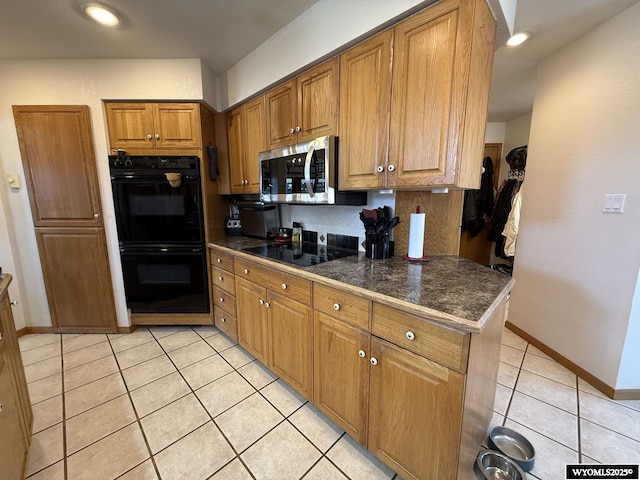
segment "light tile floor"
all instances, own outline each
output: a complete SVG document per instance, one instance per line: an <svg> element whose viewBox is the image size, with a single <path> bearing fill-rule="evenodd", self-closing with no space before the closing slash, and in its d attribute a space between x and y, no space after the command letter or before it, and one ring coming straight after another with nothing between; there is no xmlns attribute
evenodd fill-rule
<svg viewBox="0 0 640 480"><path fill-rule="evenodd" d="M32 480L125 479L129 480L280 479L400 479L318 411L214 327L143 327L128 335L64 335L52 334L26 335L19 339L34 412L34 427L27 475ZM529 479L553 480L564 478L564 463L640 463L640 401L613 402L513 333L505 329L493 422L516 429L531 440L537 451L536 465Z"/></svg>

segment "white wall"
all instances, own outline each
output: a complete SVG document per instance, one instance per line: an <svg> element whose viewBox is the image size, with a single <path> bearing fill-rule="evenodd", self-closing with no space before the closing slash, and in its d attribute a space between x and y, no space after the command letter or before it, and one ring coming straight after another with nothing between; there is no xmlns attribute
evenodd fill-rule
<svg viewBox="0 0 640 480"><path fill-rule="evenodd" d="M49 61L0 61L0 174L17 173L24 185L24 175L12 110L13 104L82 104L90 107L99 182L107 241L115 293L118 324L123 327L129 325L125 304L108 166L108 139L102 99L203 100L201 60L53 60ZM14 291L11 295L20 302L14 310L17 329L27 326L51 326L51 320L48 308L27 191L25 186L16 192L11 192L3 180L0 190L0 266L14 277Z"/></svg>
<svg viewBox="0 0 640 480"><path fill-rule="evenodd" d="M488 122L485 133L485 143L504 143L505 133L506 127L506 123L502 122Z"/></svg>
<svg viewBox="0 0 640 480"><path fill-rule="evenodd" d="M364 227L359 218L359 214L364 208L371 209L388 206L395 212L395 193L389 194L382 194L378 192L368 192L367 205L361 206L314 206L292 205L281 205L281 225L291 228L293 221L302 223L304 229L318 232L323 234L332 233L359 237L360 245L365 239ZM360 250L364 252L364 247L360 246Z"/></svg>
<svg viewBox="0 0 640 480"><path fill-rule="evenodd" d="M396 0L392 1L374 0L319 0L318 2L231 68L221 76L222 106L225 109L238 103L284 78L368 32L378 26L416 6L427 6L436 0Z"/></svg>
<svg viewBox="0 0 640 480"><path fill-rule="evenodd" d="M638 189L640 178L638 115L640 108L640 90L637 86L640 70L640 5L636 4L543 62L539 67L531 127L526 178L524 183L522 212L514 272L515 282L510 305L510 321L612 387L616 386L625 337L635 330L628 327L640 261L640 196ZM627 193L625 214L605 214L601 212L604 193ZM628 337L628 348L637 350L640 346L638 338ZM640 388L637 376L626 388Z"/></svg>

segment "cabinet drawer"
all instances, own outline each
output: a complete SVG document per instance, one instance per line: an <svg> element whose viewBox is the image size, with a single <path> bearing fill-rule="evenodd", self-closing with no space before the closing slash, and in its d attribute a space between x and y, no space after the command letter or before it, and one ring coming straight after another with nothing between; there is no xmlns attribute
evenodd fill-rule
<svg viewBox="0 0 640 480"><path fill-rule="evenodd" d="M470 335L431 323L427 319L412 315L374 302L373 306L372 327L372 333L377 336L460 372L464 373L466 368Z"/></svg>
<svg viewBox="0 0 640 480"><path fill-rule="evenodd" d="M353 294L315 283L313 296L314 300L314 309L321 312L354 325L364 330L369 330L369 320L371 309L371 301L358 297Z"/></svg>
<svg viewBox="0 0 640 480"><path fill-rule="evenodd" d="M213 285L218 287L234 296L235 294L235 288L234 275L225 270L216 267L212 267L212 275Z"/></svg>
<svg viewBox="0 0 640 480"><path fill-rule="evenodd" d="M235 271L238 278L245 278L272 291L276 291L289 298L309 306L311 302L311 282L300 278L293 274L283 272L275 268L267 267L236 257L234 261L235 263Z"/></svg>
<svg viewBox="0 0 640 480"><path fill-rule="evenodd" d="M238 341L237 326L237 321L235 315L231 315L227 312L219 308L214 307L214 325L219 329L226 335L232 339L237 342Z"/></svg>
<svg viewBox="0 0 640 480"><path fill-rule="evenodd" d="M236 303L235 296L230 294L222 289L214 285L213 290L213 301L216 306L224 310L235 317L236 315Z"/></svg>
<svg viewBox="0 0 640 480"><path fill-rule="evenodd" d="M220 268L232 273L234 272L233 255L218 249L210 248L210 262L212 266Z"/></svg>

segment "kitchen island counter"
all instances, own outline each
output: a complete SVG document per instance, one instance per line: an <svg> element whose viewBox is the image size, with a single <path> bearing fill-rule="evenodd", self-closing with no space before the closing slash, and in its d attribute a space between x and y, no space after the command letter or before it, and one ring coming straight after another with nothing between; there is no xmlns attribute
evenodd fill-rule
<svg viewBox="0 0 640 480"><path fill-rule="evenodd" d="M313 281L346 290L352 290L354 294L396 307L415 314L428 316L433 321L470 333L480 332L497 307L508 294L515 282L511 277L474 262L451 255L434 255L426 262L407 261L398 256L383 260L368 259L363 253L310 266L302 267L244 252L242 249L265 245L264 240L241 237L229 237L209 243L210 247L229 249L235 255L239 255L265 265L277 264L279 268L290 269L298 275Z"/></svg>

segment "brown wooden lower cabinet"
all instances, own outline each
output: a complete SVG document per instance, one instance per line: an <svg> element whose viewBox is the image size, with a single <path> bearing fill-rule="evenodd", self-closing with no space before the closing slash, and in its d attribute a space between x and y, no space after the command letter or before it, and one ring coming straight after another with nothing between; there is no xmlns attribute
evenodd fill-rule
<svg viewBox="0 0 640 480"><path fill-rule="evenodd" d="M116 315L107 249L103 228L99 227L41 227L35 229L43 269L45 284L53 325L56 331L109 332L117 331Z"/></svg>
<svg viewBox="0 0 640 480"><path fill-rule="evenodd" d="M370 338L369 333L316 310L314 325L314 404L324 413L361 444L366 445L369 389L369 368Z"/></svg>
<svg viewBox="0 0 640 480"><path fill-rule="evenodd" d="M368 449L399 473L404 478L429 479L442 479L453 478L457 468L461 426L464 388L464 376L436 363L402 349L372 336L370 380Z"/></svg>
<svg viewBox="0 0 640 480"><path fill-rule="evenodd" d="M311 400L316 407L381 460L408 480L466 480L473 477L473 462L486 433L493 409L506 297L498 303L480 333L474 334L446 327L434 320L408 312L399 306L389 307L349 289L314 283L285 269L252 262L238 256L234 259L236 312L239 343L292 387Z"/></svg>
<svg viewBox="0 0 640 480"><path fill-rule="evenodd" d="M273 292L260 285L242 278L236 277L236 294L238 326L238 340L240 344L306 398L312 398L312 311L310 307L289 298L285 295Z"/></svg>
<svg viewBox="0 0 640 480"><path fill-rule="evenodd" d="M21 357L7 289L12 277L6 274L0 277L0 470L2 478L13 479L24 478L27 462L32 430L33 416Z"/></svg>
<svg viewBox="0 0 640 480"><path fill-rule="evenodd" d="M247 280L236 278L236 286L237 318L241 319L238 323L238 340L240 344L265 365L267 365L267 341L268 337L267 326L267 312L265 307L266 299L266 289L263 287Z"/></svg>
<svg viewBox="0 0 640 480"><path fill-rule="evenodd" d="M312 345L313 331L313 316L311 308L288 298L286 296L269 292L268 296L269 308L268 319L269 341L269 368L307 398L312 399L312 387L313 383L312 374L313 349Z"/></svg>

